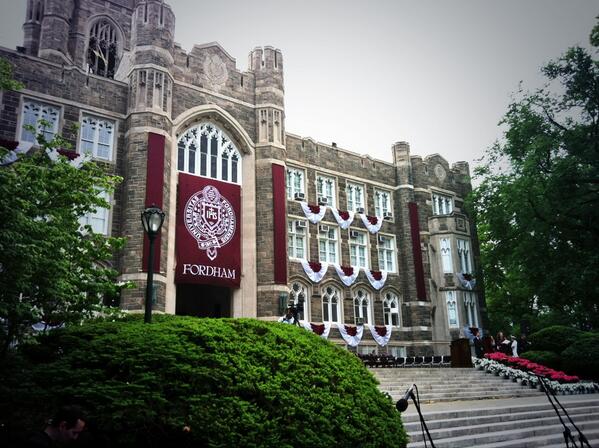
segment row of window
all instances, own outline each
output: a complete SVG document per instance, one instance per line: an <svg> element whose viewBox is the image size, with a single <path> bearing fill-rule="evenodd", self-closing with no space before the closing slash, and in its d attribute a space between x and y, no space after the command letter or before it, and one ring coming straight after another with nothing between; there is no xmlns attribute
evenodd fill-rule
<svg viewBox="0 0 599 448"><path fill-rule="evenodd" d="M342 316L342 297L341 290L334 286L329 285L322 288L321 292L322 316L322 322L341 323L343 322L348 323ZM358 323L358 318L365 324L374 325L373 314L373 301L369 292L359 287L355 292L353 297L354 323ZM401 326L400 311L400 303L399 298L394 292L386 292L382 298L382 302L384 325ZM303 311L300 315L300 319L311 320L310 295L306 286L298 282L294 282L291 287L290 292L290 298L296 305L300 302L304 304Z"/></svg>
<svg viewBox="0 0 599 448"><path fill-rule="evenodd" d="M470 243L469 240L458 238L456 239L457 249L457 256L459 263L459 272L469 274L473 272L473 267L471 259ZM453 273L454 271L452 252L451 239L450 237L442 237L440 240L440 248L442 265L444 273Z"/></svg>
<svg viewBox="0 0 599 448"><path fill-rule="evenodd" d="M318 239L319 261L337 264L342 264L340 253L340 230L337 226L329 225L318 225ZM289 258L308 259L308 220L288 219L288 254ZM368 242L368 233L364 231L349 229L349 245L350 265L359 268L370 269ZM377 236L378 245L377 250L380 271L384 270L392 273L396 272L396 250L395 237L379 234Z"/></svg>
<svg viewBox="0 0 599 448"><path fill-rule="evenodd" d="M306 197L306 193L305 170L292 167L287 167L286 174L286 185L287 199L292 200ZM319 203L323 203L332 207L338 208L337 193L337 186L335 178L317 173L316 178L316 189ZM361 184L348 181L346 185L347 210L349 211L365 213L366 208L366 203L365 186ZM392 213L392 197L391 192L375 188L373 201L374 201L375 216L386 216ZM451 214L453 210L453 199L451 196L433 193L432 198L433 215L444 215Z"/></svg>
<svg viewBox="0 0 599 448"><path fill-rule="evenodd" d="M321 293L322 321L334 323L348 323L348 319L344 319L342 315L342 291L333 285L322 286ZM373 299L367 290L358 287L353 294L353 316L355 325L360 319L364 324L374 325L373 314ZM389 290L382 296L382 304L384 325L401 326L401 316L399 296ZM291 285L290 298L294 304L303 303L303 312L299 315L300 319L311 320L311 296L306 286L299 282L295 282ZM479 327L479 321L477 309L477 298L475 292L462 292L463 296L464 314L466 320L463 324L470 327ZM446 291L447 318L449 327L456 328L460 326L458 307L458 291Z"/></svg>
<svg viewBox="0 0 599 448"><path fill-rule="evenodd" d="M21 117L21 129L20 140L37 144L36 134L42 134L47 141L52 140L59 131L60 115L61 111L60 107L52 105L31 99L24 99ZM113 160L113 151L115 139L115 122L107 119L84 113L80 124L79 143L79 153L91 154L93 158L106 161ZM35 129L35 134L23 126L28 125Z"/></svg>

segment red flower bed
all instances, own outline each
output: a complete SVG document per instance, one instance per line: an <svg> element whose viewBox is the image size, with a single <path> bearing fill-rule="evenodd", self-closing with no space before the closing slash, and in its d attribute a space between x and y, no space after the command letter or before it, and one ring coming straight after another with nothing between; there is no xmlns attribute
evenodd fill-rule
<svg viewBox="0 0 599 448"><path fill-rule="evenodd" d="M535 363L523 358L509 356L499 352L491 353L484 354L486 358L500 363L513 368L532 373L533 374L543 376L560 383L575 383L579 382L579 378L576 376L570 376L561 371L557 371L542 365Z"/></svg>

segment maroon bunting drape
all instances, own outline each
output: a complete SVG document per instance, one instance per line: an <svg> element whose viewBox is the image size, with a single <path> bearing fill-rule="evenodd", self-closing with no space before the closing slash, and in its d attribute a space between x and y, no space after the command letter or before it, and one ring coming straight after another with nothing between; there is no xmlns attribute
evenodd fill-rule
<svg viewBox="0 0 599 448"><path fill-rule="evenodd" d="M214 179L179 173L177 218L176 227L176 255L177 263L175 281L179 283L207 284L234 287L239 287L241 275L240 231L241 227L241 189L239 185L218 181Z"/></svg>
<svg viewBox="0 0 599 448"><path fill-rule="evenodd" d="M286 219L286 193L285 170L284 166L276 164L272 164L273 191L273 213L274 235L274 280L275 284L287 284L287 252Z"/></svg>
<svg viewBox="0 0 599 448"><path fill-rule="evenodd" d="M145 206L147 207L153 204L163 209L164 165L165 136L149 132L148 136L147 157ZM154 242L154 261L153 268L154 272L160 272L161 236L159 233ZM144 232L143 258L142 269L147 273L148 267L149 238ZM141 230L141 221L139 221L140 227Z"/></svg>

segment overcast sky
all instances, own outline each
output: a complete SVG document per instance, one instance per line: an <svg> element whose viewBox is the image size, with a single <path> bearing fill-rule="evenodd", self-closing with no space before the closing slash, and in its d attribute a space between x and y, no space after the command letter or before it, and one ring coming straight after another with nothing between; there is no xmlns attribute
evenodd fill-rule
<svg viewBox="0 0 599 448"><path fill-rule="evenodd" d="M221 0L210 2L199 0L167 0L177 14L176 39L188 51L196 44L218 41L236 60L238 69L246 70L249 51L256 46L271 45L282 50L284 59L286 122L286 131L327 143L335 142L341 147L391 162L390 146L396 141L409 141L412 154L426 155L440 152L451 164L462 159L472 163L502 134L497 125L520 81L530 90L542 84L539 67L575 44L588 46L588 36L599 12L599 0L466 0L462 1L338 0ZM22 44L22 25L25 12L25 0L0 0L0 45L11 48Z"/></svg>

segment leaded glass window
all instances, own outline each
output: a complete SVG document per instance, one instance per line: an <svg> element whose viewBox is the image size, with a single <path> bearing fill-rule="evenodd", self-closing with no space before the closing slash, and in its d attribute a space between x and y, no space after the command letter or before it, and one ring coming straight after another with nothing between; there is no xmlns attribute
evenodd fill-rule
<svg viewBox="0 0 599 448"><path fill-rule="evenodd" d="M102 118L91 116L83 116L80 135L80 152L86 154L91 154L93 158L110 161L113 157L113 149L115 129L115 125L113 121L107 120Z"/></svg>
<svg viewBox="0 0 599 448"><path fill-rule="evenodd" d="M340 291L336 288L331 286L327 286L324 290L322 295L323 315L323 322L340 322L340 306L341 298Z"/></svg>
<svg viewBox="0 0 599 448"><path fill-rule="evenodd" d="M116 70L118 43L118 38L117 31L114 25L106 19L100 19L91 27L88 45L87 63L89 72L101 76L109 78L113 78Z"/></svg>
<svg viewBox="0 0 599 448"><path fill-rule="evenodd" d="M384 324L387 325L400 326L400 318L399 299L397 295L391 292L387 292L384 296L383 304Z"/></svg>
<svg viewBox="0 0 599 448"><path fill-rule="evenodd" d="M47 142L54 138L58 131L60 111L57 107L31 99L25 99L23 103L22 118L23 127L21 133L21 140L33 143L37 143L36 135L41 133ZM31 126L36 130L33 132L24 128L25 124Z"/></svg>
<svg viewBox="0 0 599 448"><path fill-rule="evenodd" d="M354 312L355 322L357 325L358 318L362 318L364 324L371 324L372 322L370 304L370 300L368 294L362 289L358 289L354 296Z"/></svg>
<svg viewBox="0 0 599 448"><path fill-rule="evenodd" d="M378 239L378 251L379 269L384 270L390 272L396 272L395 263L396 256L395 255L395 237L389 236L379 234Z"/></svg>

